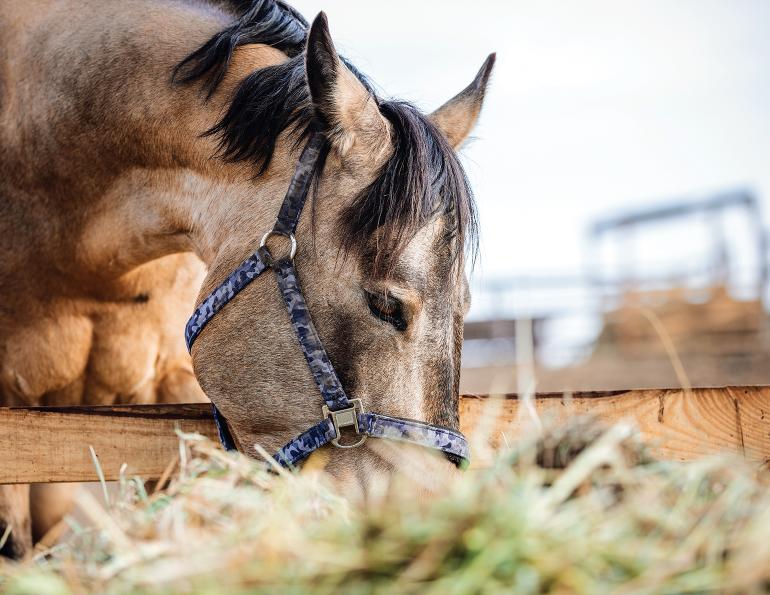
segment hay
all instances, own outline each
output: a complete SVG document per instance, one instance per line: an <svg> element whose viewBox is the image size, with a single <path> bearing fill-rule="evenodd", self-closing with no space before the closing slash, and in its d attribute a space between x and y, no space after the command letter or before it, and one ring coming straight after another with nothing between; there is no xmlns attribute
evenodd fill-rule
<svg viewBox="0 0 770 595"><path fill-rule="evenodd" d="M120 483L120 495L108 506L83 491L78 504L94 527L76 527L72 538L22 564L0 564L0 590L10 593L154 592L417 593L674 593L714 591L751 593L770 592L770 494L751 467L735 459L711 459L689 463L651 462L626 425L599 431L593 425L579 424L498 456L492 469L467 472L446 494L427 505L397 489L364 510L355 510L326 487L318 473L271 476L260 463L226 453L199 436L182 436L179 467L166 490L148 496L139 480L126 478Z"/></svg>

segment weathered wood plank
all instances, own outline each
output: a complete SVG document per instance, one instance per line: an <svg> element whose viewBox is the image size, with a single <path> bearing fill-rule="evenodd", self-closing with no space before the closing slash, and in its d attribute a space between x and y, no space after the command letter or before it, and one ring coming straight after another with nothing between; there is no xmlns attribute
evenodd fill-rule
<svg viewBox="0 0 770 595"><path fill-rule="evenodd" d="M185 405L148 405L66 408L0 408L0 449L6 453L0 466L0 483L18 483L52 481L95 481L97 477L88 447L93 445L107 480L116 479L122 464L127 463L129 472L149 479L159 477L179 450L175 427L187 432L199 432L215 439L216 434L208 403ZM651 443L655 454L666 459L687 460L718 452L736 452L759 462L770 462L770 387L730 387L694 390L689 395L678 389L642 390L608 393L577 393L567 400L560 394L540 394L533 402L539 416L545 422L561 423L577 415L590 414L607 423L628 419L634 420ZM463 396L460 405L461 428L471 438L489 434L492 443L498 443L504 433L510 441L531 430L529 415L519 415L520 402L514 394L498 398ZM476 457L476 464L484 465L483 457Z"/></svg>
<svg viewBox="0 0 770 595"><path fill-rule="evenodd" d="M751 460L763 463L770 463L770 387L694 388L690 394L680 389L639 390L597 393L577 393L569 397L559 394L538 394L533 403L542 423L560 424L575 416L592 415L608 425L623 420L635 421L653 454L661 459L682 461L722 452L738 453ZM486 431L493 444L500 444L503 434L509 441L532 431L531 415L520 412L520 402L515 396L509 395L501 399L463 397L460 404L460 415L463 429L470 437ZM483 421L491 416L498 420L493 424Z"/></svg>
<svg viewBox="0 0 770 595"><path fill-rule="evenodd" d="M159 477L179 450L175 430L178 426L182 431L202 433L215 439L216 433L209 404L185 405L143 405L104 407L40 408L0 408L0 448L5 454L0 465L0 483L54 482L67 481L94 481L99 479L88 446L93 446L107 480L118 479L121 464L128 463L128 472L150 479Z"/></svg>

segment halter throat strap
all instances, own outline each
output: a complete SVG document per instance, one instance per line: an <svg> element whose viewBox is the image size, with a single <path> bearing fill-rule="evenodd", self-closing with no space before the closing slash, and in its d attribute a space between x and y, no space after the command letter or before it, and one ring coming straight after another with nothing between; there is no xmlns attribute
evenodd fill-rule
<svg viewBox="0 0 770 595"><path fill-rule="evenodd" d="M185 328L185 335L188 351L210 320L243 289L269 268L275 272L278 286L303 354L324 402L322 420L289 442L273 456L284 467L293 467L320 447L330 443L340 448L352 448L362 445L368 437L401 441L440 451L458 466L466 466L469 461L469 446L463 435L456 431L422 422L366 412L360 399L349 399L337 375L311 319L293 261L297 246L294 234L315 175L322 164L328 149L327 139L320 133L313 133L303 150L273 228L263 236L259 249L242 262L219 286L212 291L194 311ZM212 403L214 418L222 444L226 450L235 450L236 446L225 419L216 406ZM275 259L265 244L272 235L281 235L289 239L291 246L288 256ZM358 438L352 443L341 443L342 430L350 428Z"/></svg>
<svg viewBox="0 0 770 595"><path fill-rule="evenodd" d="M216 288L212 291L194 311L185 328L185 339L189 352L198 335L213 317L217 313L243 289L272 265L273 259L266 247L267 240L273 235L284 235L291 241L291 254L292 260L296 249L294 234L311 186L315 171L323 163L328 147L325 137L319 133L313 133L303 150L283 201L277 218L273 228L262 237L260 248L245 260Z"/></svg>

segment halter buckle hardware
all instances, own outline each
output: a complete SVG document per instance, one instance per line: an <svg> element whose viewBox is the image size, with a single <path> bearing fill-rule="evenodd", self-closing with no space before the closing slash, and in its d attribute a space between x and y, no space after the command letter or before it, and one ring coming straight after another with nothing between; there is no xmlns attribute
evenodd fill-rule
<svg viewBox="0 0 770 595"><path fill-rule="evenodd" d="M354 448L359 446L365 442L368 437L364 434L360 434L358 419L358 415L364 412L361 399L351 399L352 406L347 408L335 411L331 411L325 404L322 408L323 415L331 420L337 437L331 439L331 443L338 448ZM360 438L355 443L349 444L341 444L339 441L341 437L341 428L353 427L355 432Z"/></svg>

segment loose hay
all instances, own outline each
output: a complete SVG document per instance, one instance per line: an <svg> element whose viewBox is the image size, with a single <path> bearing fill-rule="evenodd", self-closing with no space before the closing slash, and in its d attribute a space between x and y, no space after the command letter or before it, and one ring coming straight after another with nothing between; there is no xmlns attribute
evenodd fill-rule
<svg viewBox="0 0 770 595"><path fill-rule="evenodd" d="M363 511L353 509L326 487L318 474L270 476L262 465L239 455L228 455L200 436L182 436L180 465L167 490L148 496L139 480L123 479L118 499L107 507L84 492L78 504L94 523L93 528L78 528L68 541L24 563L0 565L0 589L12 593L240 592L337 593L673 593L715 591L751 593L770 592L770 495L753 468L735 459L709 459L691 463L651 462L628 426L616 426L603 431L583 422L498 456L492 469L467 472L446 495L425 506L399 490Z"/></svg>

